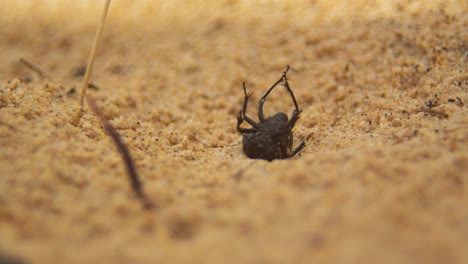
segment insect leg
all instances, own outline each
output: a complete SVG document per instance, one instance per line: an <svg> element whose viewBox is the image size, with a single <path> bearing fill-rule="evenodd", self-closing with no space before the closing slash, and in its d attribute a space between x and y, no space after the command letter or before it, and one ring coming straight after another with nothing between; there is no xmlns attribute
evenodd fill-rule
<svg viewBox="0 0 468 264"><path fill-rule="evenodd" d="M295 113L297 112L299 113L303 111L299 108L296 100L292 90L290 88L287 78L286 74L288 69L289 69L289 65L288 67L283 76L284 76L284 86L290 94L295 107Z"/></svg>
<svg viewBox="0 0 468 264"><path fill-rule="evenodd" d="M306 143L310 138L311 136L309 135L306 139L301 142L294 150L292 153L288 154L287 155L288 158L291 157L295 156L298 152L304 148Z"/></svg>
<svg viewBox="0 0 468 264"><path fill-rule="evenodd" d="M299 115L302 111L302 109L296 110L298 109L295 109L290 120L288 122L286 126L287 128L292 129L299 118Z"/></svg>
<svg viewBox="0 0 468 264"><path fill-rule="evenodd" d="M252 93L247 93L246 90L246 85L244 81L243 83L244 99L243 108L241 112L243 117L244 116L245 116L247 108L249 98L251 97Z"/></svg>
<svg viewBox="0 0 468 264"><path fill-rule="evenodd" d="M258 131L258 124L246 115L247 105L248 105L248 101L252 94L251 93L247 93L246 90L245 82L243 83L244 97L244 102L242 110L240 111L238 116L237 117L237 130L242 133L254 133ZM253 126L253 128L244 128L240 127L241 124L244 120L248 122L249 124Z"/></svg>
<svg viewBox="0 0 468 264"><path fill-rule="evenodd" d="M289 70L289 66L287 66L285 72L284 70L283 74L279 80L269 88L269 90L264 94L260 100L259 104L258 113L259 119L261 123L265 122L265 119L263 113L263 105L267 97L272 90L284 79L286 79L286 75ZM297 108L297 103L295 105ZM294 101L295 103L295 98Z"/></svg>
<svg viewBox="0 0 468 264"><path fill-rule="evenodd" d="M236 125L237 130L241 133L254 133L258 132L257 124L254 122L249 118L242 114L242 110L237 117L237 127ZM256 124L255 125L255 126L253 125L253 128L242 128L241 125L240 127L241 123L245 120L251 124ZM249 120L252 122L252 123L249 122Z"/></svg>

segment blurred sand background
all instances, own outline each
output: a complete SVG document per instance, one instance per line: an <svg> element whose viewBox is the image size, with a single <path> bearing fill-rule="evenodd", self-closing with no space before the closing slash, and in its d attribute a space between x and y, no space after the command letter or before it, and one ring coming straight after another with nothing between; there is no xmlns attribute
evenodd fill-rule
<svg viewBox="0 0 468 264"><path fill-rule="evenodd" d="M129 186L124 165L111 139L106 135L94 114L88 109L78 125L73 125L72 120L78 108L78 92L104 1L8 1L2 1L0 16L0 263L468 263L468 14L467 1L347 1L343 0L289 1L113 1L110 10L91 79L99 88L87 91L122 135L134 158L149 199L157 205L154 210L144 210ZM295 128L295 145L308 135L312 136L301 155L288 160L263 161L247 159L241 150L241 135L235 130L236 116L242 105L242 81L254 94L248 113L254 118L257 100L280 76L287 64L292 68L288 76L303 113ZM272 94L266 105L269 115L279 111L291 113L292 103L282 88ZM26 58L49 75L44 80L19 62L19 58Z"/></svg>

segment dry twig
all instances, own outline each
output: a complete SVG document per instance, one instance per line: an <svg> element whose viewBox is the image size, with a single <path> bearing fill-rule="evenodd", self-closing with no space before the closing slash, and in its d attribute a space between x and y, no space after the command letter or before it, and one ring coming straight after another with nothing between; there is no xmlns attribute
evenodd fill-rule
<svg viewBox="0 0 468 264"><path fill-rule="evenodd" d="M49 78L48 75L43 72L40 68L23 58L20 58L19 61L27 67L38 74L41 78L42 79Z"/></svg>
<svg viewBox="0 0 468 264"><path fill-rule="evenodd" d="M74 124L78 124L79 121L84 111L83 109L84 99L86 94L86 90L89 85L88 83L91 74L95 59L98 46L103 30L104 25L106 20L111 0L106 0L106 1L101 18L101 20L97 30L93 45L88 63L80 92L80 97L79 99L80 103L80 107L76 116L75 115Z"/></svg>
<svg viewBox="0 0 468 264"><path fill-rule="evenodd" d="M117 130L109 123L105 116L96 104L94 100L88 97L87 98L87 103L91 110L95 113L104 129L107 133L113 140L121 155L125 164L131 185L138 198L142 201L144 207L148 209L153 207L153 205L146 197L144 193L142 184L140 180L134 164L134 162L128 149Z"/></svg>

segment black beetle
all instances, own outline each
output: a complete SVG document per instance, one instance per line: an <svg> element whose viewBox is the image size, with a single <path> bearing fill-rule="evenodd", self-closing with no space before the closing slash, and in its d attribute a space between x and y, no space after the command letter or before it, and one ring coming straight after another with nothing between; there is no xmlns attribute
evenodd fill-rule
<svg viewBox="0 0 468 264"><path fill-rule="evenodd" d="M249 158L256 159L264 159L270 161L277 159L282 159L289 158L297 154L305 145L310 136L292 151L293 139L293 134L292 130L302 111L298 106L294 95L290 87L286 76L289 69L288 65L280 79L263 95L259 102L258 113L259 123L257 123L247 116L246 112L248 101L253 93L247 93L245 83L243 83L244 97L243 109L239 113L237 117L237 129L243 136L242 144L244 152ZM291 95L295 108L290 120L285 113L280 112L266 119L264 118L263 109L263 105L270 92L279 84L284 81L283 85ZM244 120L252 126L252 128L244 128L240 126Z"/></svg>

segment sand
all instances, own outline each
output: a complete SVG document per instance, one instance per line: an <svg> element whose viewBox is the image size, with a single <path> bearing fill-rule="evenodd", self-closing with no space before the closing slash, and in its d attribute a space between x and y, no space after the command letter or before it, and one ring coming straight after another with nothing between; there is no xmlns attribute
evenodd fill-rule
<svg viewBox="0 0 468 264"><path fill-rule="evenodd" d="M76 126L72 121L79 107L78 92L104 1L2 1L0 13L0 215L0 263L468 263L468 18L466 1L203 1L113 1L91 78L96 87L87 91L122 136L133 156L147 196L156 206L151 210L145 210L130 187L126 170L118 151L89 107ZM287 65L292 66L288 76L302 113L294 129L295 145L310 135L310 139L300 155L286 160L265 161L247 159L242 150L242 136L236 130L236 116L243 103L242 81L246 81L248 90L254 93L247 114L256 120L256 104L262 95L281 75ZM280 111L290 114L294 106L283 89L277 89L265 104L268 116ZM34 63L47 75L43 78L19 62L20 57Z"/></svg>

